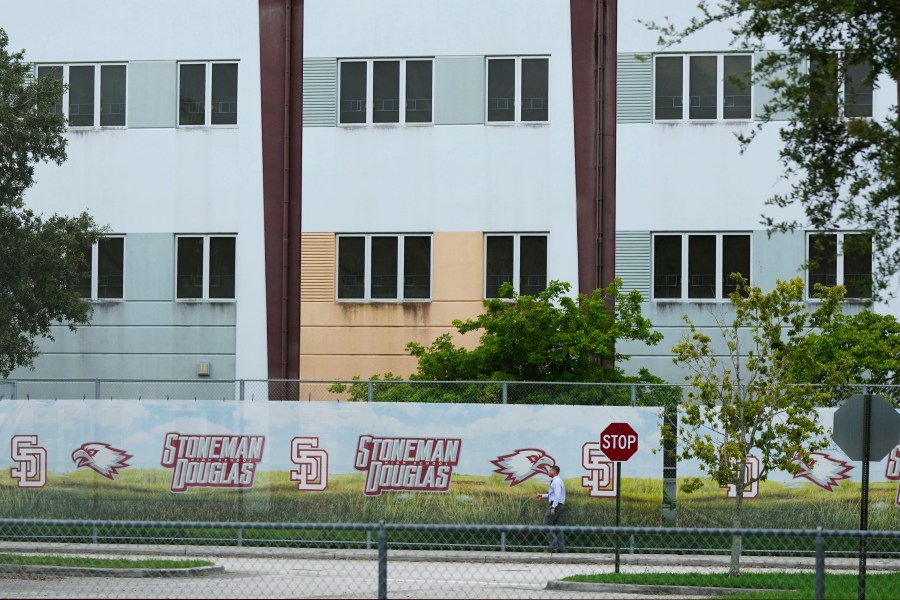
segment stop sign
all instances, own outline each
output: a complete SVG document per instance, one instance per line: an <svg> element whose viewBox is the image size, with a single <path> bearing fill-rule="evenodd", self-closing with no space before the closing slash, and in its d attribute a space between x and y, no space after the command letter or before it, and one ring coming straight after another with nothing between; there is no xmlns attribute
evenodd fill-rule
<svg viewBox="0 0 900 600"><path fill-rule="evenodd" d="M604 429L600 435L600 446L601 450L610 460L619 462L626 461L638 451L638 436L636 431L627 423L612 423Z"/></svg>
<svg viewBox="0 0 900 600"><path fill-rule="evenodd" d="M863 433L865 425L864 404L865 394L855 394L845 401L835 413L833 419L833 439L838 446L852 461L864 461ZM900 415L883 396L874 394L870 396L869 444L869 459L873 462L881 461L900 441Z"/></svg>

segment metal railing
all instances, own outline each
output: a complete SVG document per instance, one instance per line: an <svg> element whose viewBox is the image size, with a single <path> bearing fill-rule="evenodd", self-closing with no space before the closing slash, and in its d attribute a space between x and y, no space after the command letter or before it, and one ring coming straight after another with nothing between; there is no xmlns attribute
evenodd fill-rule
<svg viewBox="0 0 900 600"><path fill-rule="evenodd" d="M200 557L226 571L224 575L210 574L203 583L175 580L176 566L161 580L136 579L105 585L93 577L84 585L69 571L51 572L56 578L69 577L64 586L49 588L46 571L17 569L14 581L5 580L2 595L43 595L59 597L179 597L191 588L206 597L389 597L545 597L549 588L556 597L583 597L584 592L625 593L626 575L653 574L653 586L680 587L674 591L689 595L710 584L759 588L758 578L733 577L726 585L714 577L729 571L731 547L736 535L744 546L740 559L741 573L765 572L764 587L772 591L813 591L816 598L853 596L894 597L900 596L900 532L811 529L764 529L491 525L380 523L294 523L131 521L37 519L0 519L0 556L31 557L50 554L67 556L69 565L91 567L98 556L109 554L145 559L154 556ZM551 534L564 545L564 552L543 553ZM571 579L604 579L607 583L576 582ZM326 547L320 540L323 535L331 540Z"/></svg>

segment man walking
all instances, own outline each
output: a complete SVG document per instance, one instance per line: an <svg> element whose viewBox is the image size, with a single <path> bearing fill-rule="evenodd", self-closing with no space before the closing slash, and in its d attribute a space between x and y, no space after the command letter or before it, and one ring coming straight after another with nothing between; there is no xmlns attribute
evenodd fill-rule
<svg viewBox="0 0 900 600"><path fill-rule="evenodd" d="M549 504L543 519L543 524L547 526L556 527L562 525L562 516L565 511L566 493L564 483L559 475L560 469L559 465L554 465L549 468L551 479L548 494L536 494L538 499L547 499ZM564 536L562 532L550 531L548 552L565 552Z"/></svg>

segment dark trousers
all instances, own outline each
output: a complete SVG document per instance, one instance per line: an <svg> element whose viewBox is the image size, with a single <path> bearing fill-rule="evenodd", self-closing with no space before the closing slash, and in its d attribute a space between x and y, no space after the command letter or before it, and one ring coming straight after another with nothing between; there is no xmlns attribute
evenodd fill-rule
<svg viewBox="0 0 900 600"><path fill-rule="evenodd" d="M559 504L552 515L549 506L543 518L543 523L545 526L556 527L563 524L563 516L566 510L565 504ZM564 535L561 531L556 531L552 530L548 535L549 549L552 551L557 551L561 552L565 551Z"/></svg>

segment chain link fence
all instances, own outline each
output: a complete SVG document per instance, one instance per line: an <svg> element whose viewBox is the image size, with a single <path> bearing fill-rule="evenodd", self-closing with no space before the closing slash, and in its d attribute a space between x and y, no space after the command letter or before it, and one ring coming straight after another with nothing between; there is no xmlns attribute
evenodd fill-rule
<svg viewBox="0 0 900 600"><path fill-rule="evenodd" d="M809 529L779 530L771 529L673 528L489 525L106 521L0 519L0 597L179 597L480 598L551 598L700 597L743 589L742 598L761 591L778 598L895 598L900 596L900 532ZM736 535L741 540L740 576L728 577ZM551 534L564 543L564 552L547 552Z"/></svg>
<svg viewBox="0 0 900 600"><path fill-rule="evenodd" d="M207 379L185 380L43 379L0 379L0 401L22 399L82 400L89 399L145 400L231 400L254 401L281 400L312 401L405 402L512 404L556 404L614 406L671 406L685 398L691 387L684 384L529 382L507 381L428 381L406 380L217 380ZM873 386L841 386L828 389L835 405L853 394L866 392L883 395L895 406L900 407L900 386L877 385Z"/></svg>
<svg viewBox="0 0 900 600"><path fill-rule="evenodd" d="M233 400L256 401L279 400L321 401L404 402L512 404L559 404L613 406L664 406L680 400L686 391L683 385L528 382L502 381L458 381L450 382L385 380L158 380L122 380L100 379L68 380L34 379L0 380L0 400L52 399L57 400L113 399L122 400Z"/></svg>

